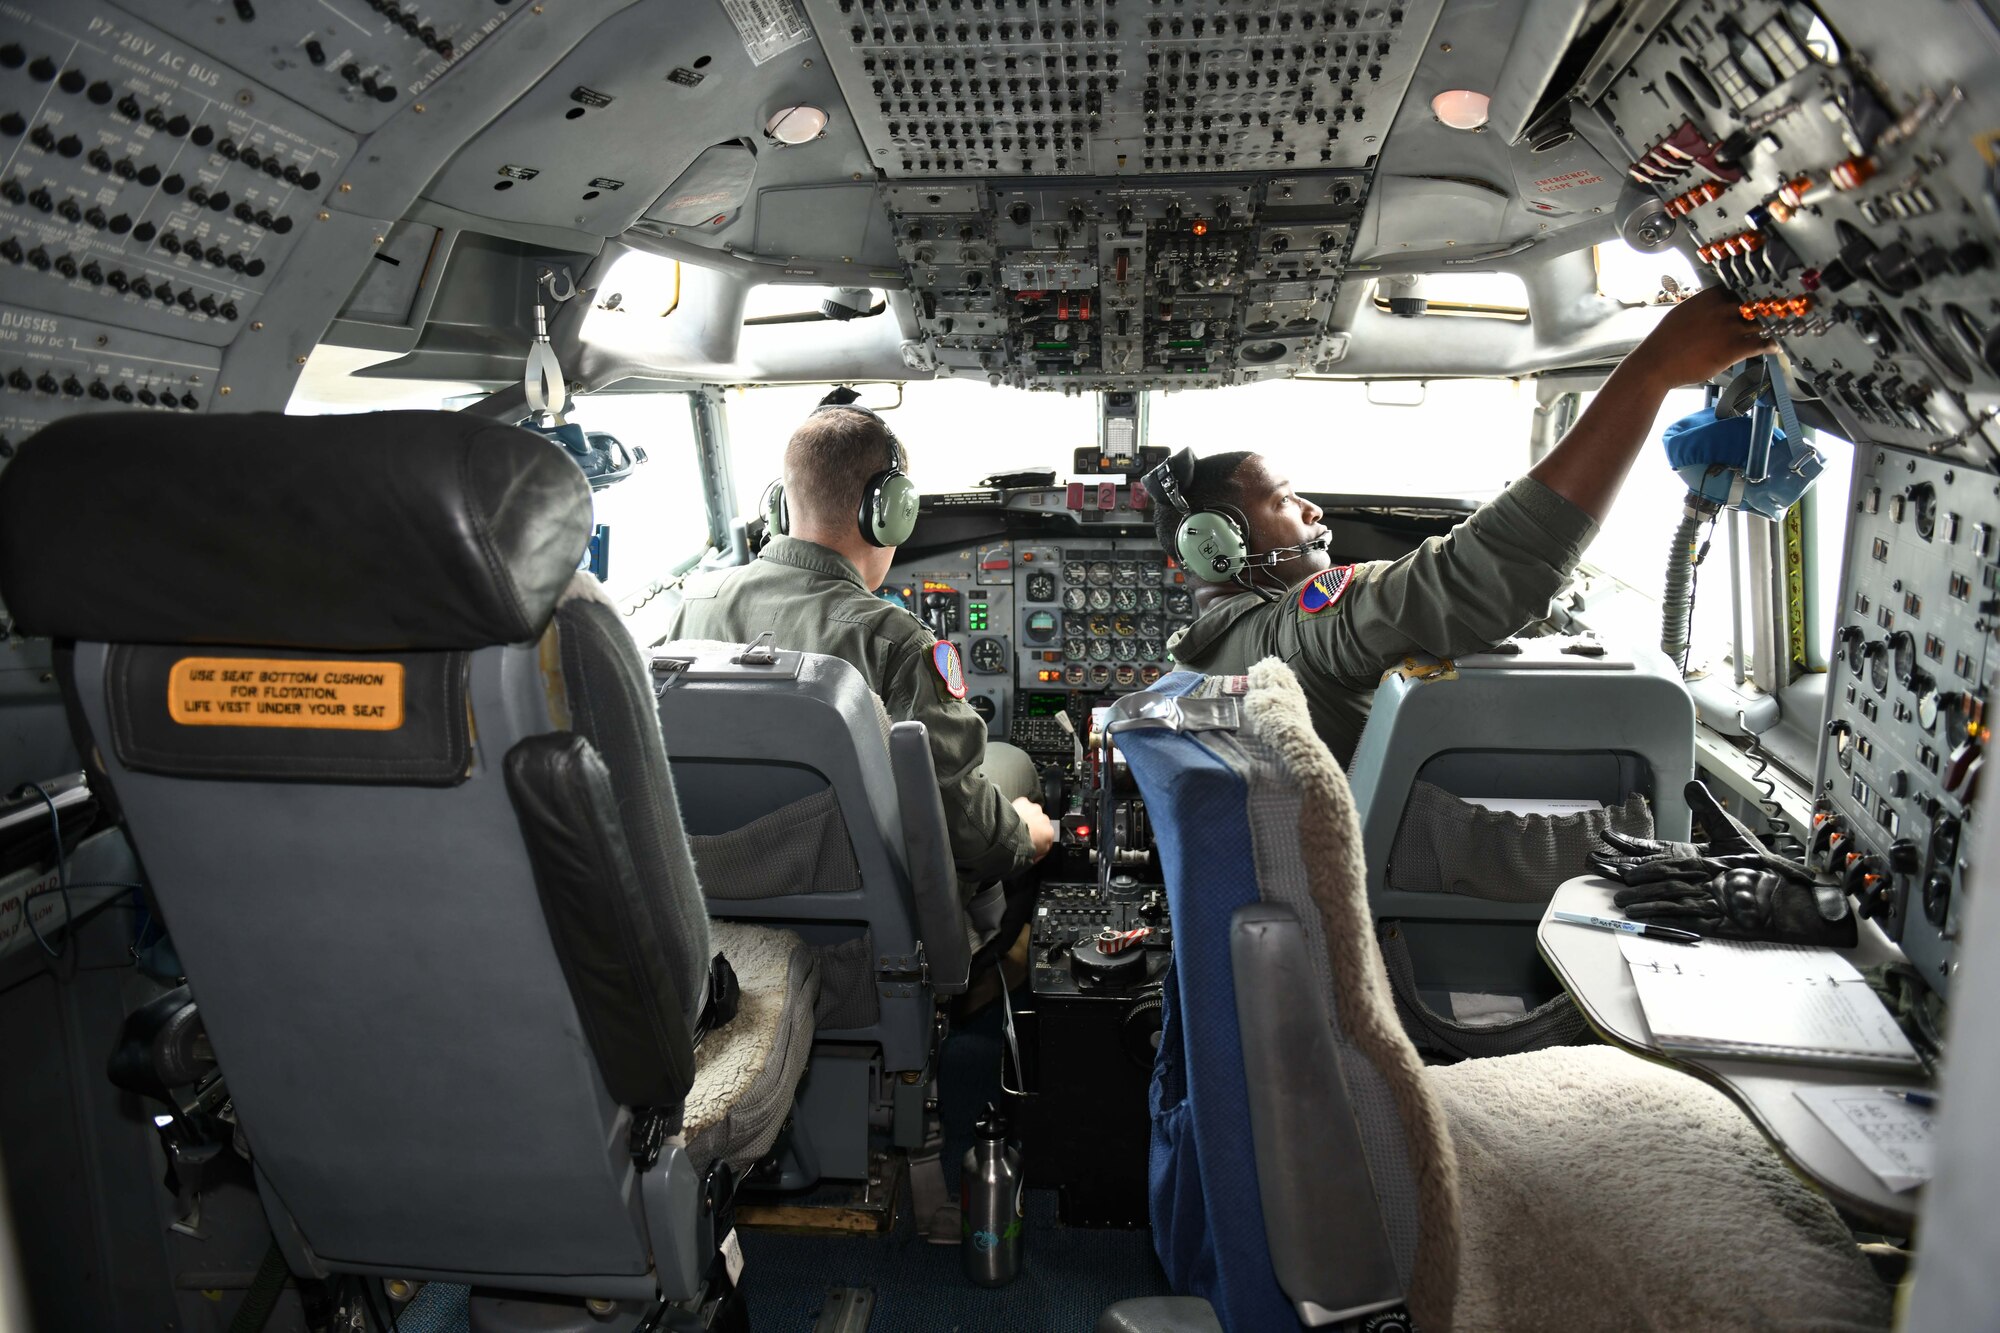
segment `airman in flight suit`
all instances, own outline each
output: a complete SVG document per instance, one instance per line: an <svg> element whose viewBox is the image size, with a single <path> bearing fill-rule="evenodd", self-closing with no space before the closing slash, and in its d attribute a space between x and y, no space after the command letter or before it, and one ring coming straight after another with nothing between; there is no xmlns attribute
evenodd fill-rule
<svg viewBox="0 0 2000 1333"><path fill-rule="evenodd" d="M970 903L981 887L1013 877L1044 856L1054 843L1054 827L1035 799L1039 789L1031 760L1014 746L987 742L987 723L967 703L963 666L952 643L938 639L915 614L874 594L895 559L896 545L873 539L896 534L868 518L870 487L893 471L901 484L887 484L915 520L915 490L901 474L902 448L879 418L862 409L833 404L814 412L786 446L784 489L788 535L777 536L749 566L700 574L687 583L671 637L746 642L770 630L777 647L835 656L858 668L894 720L925 723L962 893ZM999 923L996 905L973 909L974 925L986 933Z"/></svg>
<svg viewBox="0 0 2000 1333"><path fill-rule="evenodd" d="M1352 754L1382 674L1413 652L1448 657L1489 648L1543 615L1595 536L1670 389L1706 380L1767 347L1727 291L1701 292L1674 310L1616 370L1585 414L1547 457L1448 534L1431 538L1402 559L1337 565L1326 550L1322 512L1254 452L1175 460L1173 483L1189 512L1222 512L1241 530L1252 565L1228 581L1202 585L1196 593L1197 619L1169 645L1178 663L1207 674L1236 674L1269 655L1284 659L1298 675L1321 736L1343 763ZM1170 551L1185 513L1150 479L1162 544Z"/></svg>

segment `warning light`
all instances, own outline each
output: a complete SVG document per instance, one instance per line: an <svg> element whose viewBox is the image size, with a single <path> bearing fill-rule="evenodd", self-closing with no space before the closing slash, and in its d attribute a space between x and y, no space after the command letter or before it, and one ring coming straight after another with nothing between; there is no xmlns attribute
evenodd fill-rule
<svg viewBox="0 0 2000 1333"><path fill-rule="evenodd" d="M1089 838L1091 834L1091 827L1087 824L1080 824L1075 827L1075 836L1080 840Z"/></svg>
<svg viewBox="0 0 2000 1333"><path fill-rule="evenodd" d="M1204 220L1197 219L1192 224L1191 228L1193 235L1198 237L1207 235L1209 229L1208 223Z"/></svg>

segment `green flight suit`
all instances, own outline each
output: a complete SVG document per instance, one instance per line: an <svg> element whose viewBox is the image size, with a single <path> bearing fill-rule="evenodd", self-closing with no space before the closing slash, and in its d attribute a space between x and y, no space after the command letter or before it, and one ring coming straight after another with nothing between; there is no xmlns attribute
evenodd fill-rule
<svg viewBox="0 0 2000 1333"><path fill-rule="evenodd" d="M853 566L832 550L796 537L778 537L748 566L699 574L687 581L671 637L743 643L771 630L777 647L838 657L858 668L895 721L917 720L926 726L953 854L967 898L981 885L1023 872L1035 861L1031 834L1008 798L982 770L987 761L987 724L968 704L952 696L931 651L938 640L915 615L867 590Z"/></svg>
<svg viewBox="0 0 2000 1333"><path fill-rule="evenodd" d="M1443 537L1431 537L1403 558L1338 567L1294 585L1280 598L1241 593L1215 601L1168 646L1178 663L1207 674L1239 674L1266 657L1277 656L1291 666L1301 681L1317 731L1343 765L1352 756L1383 672L1415 652L1449 658L1489 648L1543 616L1594 536L1597 524L1582 510L1532 478L1522 478Z"/></svg>

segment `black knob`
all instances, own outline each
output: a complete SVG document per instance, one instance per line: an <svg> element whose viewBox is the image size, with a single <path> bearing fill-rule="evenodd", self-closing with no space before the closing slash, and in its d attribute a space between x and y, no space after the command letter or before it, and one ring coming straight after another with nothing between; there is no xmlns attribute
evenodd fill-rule
<svg viewBox="0 0 2000 1333"><path fill-rule="evenodd" d="M1942 930L1948 917L1952 885L1952 879L1949 873L1937 869L1924 880L1922 899L1925 916L1932 926Z"/></svg>

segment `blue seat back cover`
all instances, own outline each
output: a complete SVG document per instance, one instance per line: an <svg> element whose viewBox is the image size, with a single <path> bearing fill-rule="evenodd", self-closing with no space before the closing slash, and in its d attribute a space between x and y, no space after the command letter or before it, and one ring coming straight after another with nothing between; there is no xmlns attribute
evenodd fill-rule
<svg viewBox="0 0 2000 1333"><path fill-rule="evenodd" d="M1231 920L1238 907L1259 901L1245 780L1196 734L1138 729L1118 734L1118 744L1140 788L1156 835L1174 925L1173 962L1163 990L1163 1028L1151 1086L1152 1133L1149 1164L1149 1209L1156 1251L1174 1291L1208 1299L1228 1333L1253 1333L1298 1327L1297 1315L1276 1282L1268 1249L1255 1159L1230 951ZM1183 696L1205 679L1196 673L1174 672L1157 683L1152 693Z"/></svg>

